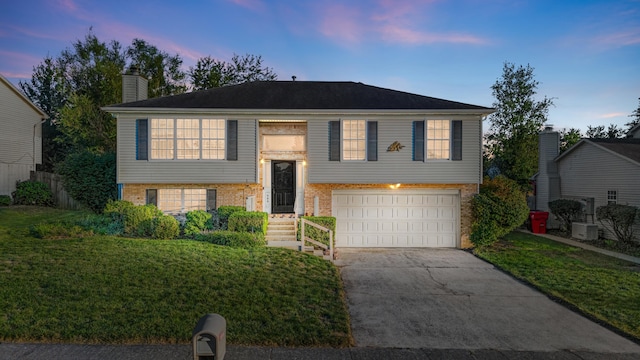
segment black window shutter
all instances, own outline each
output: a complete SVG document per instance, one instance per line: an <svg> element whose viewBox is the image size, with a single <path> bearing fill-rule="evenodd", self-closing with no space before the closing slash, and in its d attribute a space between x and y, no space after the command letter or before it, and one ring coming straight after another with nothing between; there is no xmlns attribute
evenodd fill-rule
<svg viewBox="0 0 640 360"><path fill-rule="evenodd" d="M217 194L216 189L207 189L206 192L206 209L207 211L214 210L218 207L216 207Z"/></svg>
<svg viewBox="0 0 640 360"><path fill-rule="evenodd" d="M454 120L452 123L452 160L457 161L462 160L462 121L458 120Z"/></svg>
<svg viewBox="0 0 640 360"><path fill-rule="evenodd" d="M148 160L148 119L136 119L136 160Z"/></svg>
<svg viewBox="0 0 640 360"><path fill-rule="evenodd" d="M152 204L157 206L157 189L146 189L146 204Z"/></svg>
<svg viewBox="0 0 640 360"><path fill-rule="evenodd" d="M413 121L413 161L424 161L425 145L424 146L425 131L424 127L426 123L423 121Z"/></svg>
<svg viewBox="0 0 640 360"><path fill-rule="evenodd" d="M378 125L377 121L367 121L367 135L366 133L367 140L367 161L378 161L378 149L377 151L378 143Z"/></svg>
<svg viewBox="0 0 640 360"><path fill-rule="evenodd" d="M329 161L340 161L340 153L341 149L340 144L340 121L329 121Z"/></svg>
<svg viewBox="0 0 640 360"><path fill-rule="evenodd" d="M231 160L234 161L238 160L237 148L238 144L238 120L227 120L227 160Z"/></svg>

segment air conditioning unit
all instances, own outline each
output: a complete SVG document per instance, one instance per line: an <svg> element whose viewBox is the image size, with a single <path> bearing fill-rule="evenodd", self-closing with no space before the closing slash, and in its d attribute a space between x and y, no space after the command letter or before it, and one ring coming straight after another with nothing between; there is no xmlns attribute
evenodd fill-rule
<svg viewBox="0 0 640 360"><path fill-rule="evenodd" d="M575 221L572 225L572 237L577 239L584 240L598 240L598 224L576 223Z"/></svg>

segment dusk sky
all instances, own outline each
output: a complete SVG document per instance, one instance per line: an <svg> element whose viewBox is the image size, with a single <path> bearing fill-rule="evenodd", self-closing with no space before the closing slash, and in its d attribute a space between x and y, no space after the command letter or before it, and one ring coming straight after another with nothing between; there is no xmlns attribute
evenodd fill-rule
<svg viewBox="0 0 640 360"><path fill-rule="evenodd" d="M502 74L503 62L532 66L539 85L538 98L555 98L547 121L558 129L576 127L584 132L588 126L616 124L622 127L632 119L628 116L637 108L640 95L640 0L600 1L528 0L386 0L356 1L320 0L316 1L294 0L123 1L57 0L0 0L0 72L15 84L31 77L32 69L48 55L54 57L87 34L90 27L101 41L117 40L126 48L134 38L140 38L171 54L180 54L185 70L206 55L228 62L234 53L261 55L265 65L274 69L280 80L290 80L293 74L300 80L327 81L356 81L371 85L490 107L494 101L490 87Z"/></svg>

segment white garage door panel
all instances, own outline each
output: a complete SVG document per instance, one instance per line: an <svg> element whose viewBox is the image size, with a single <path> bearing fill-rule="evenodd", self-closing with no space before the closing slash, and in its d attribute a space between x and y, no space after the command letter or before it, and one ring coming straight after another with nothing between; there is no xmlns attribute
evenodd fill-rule
<svg viewBox="0 0 640 360"><path fill-rule="evenodd" d="M458 232L459 196L457 191L399 190L394 191L374 190L336 190L333 194L333 213L337 220L336 229L336 246L342 247L458 247Z"/></svg>

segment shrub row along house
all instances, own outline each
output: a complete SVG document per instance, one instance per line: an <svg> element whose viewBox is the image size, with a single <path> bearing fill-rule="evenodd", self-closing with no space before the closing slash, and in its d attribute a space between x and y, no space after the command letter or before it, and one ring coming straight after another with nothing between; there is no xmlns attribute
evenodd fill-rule
<svg viewBox="0 0 640 360"><path fill-rule="evenodd" d="M482 178L481 138L483 118L494 109L350 82L282 81L259 81L166 97L146 99L146 80L134 73L123 75L123 103L103 108L117 117L117 179L120 197L136 204L153 203L166 212L184 212L196 209L212 209L222 205L238 205L272 214L336 216L336 247L470 247L471 199L478 191Z"/></svg>

